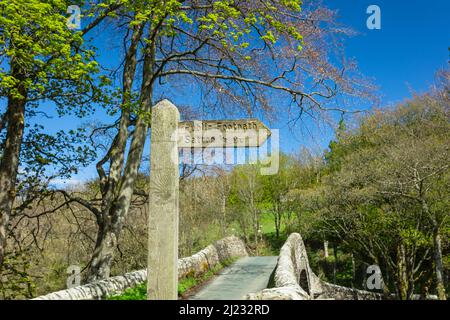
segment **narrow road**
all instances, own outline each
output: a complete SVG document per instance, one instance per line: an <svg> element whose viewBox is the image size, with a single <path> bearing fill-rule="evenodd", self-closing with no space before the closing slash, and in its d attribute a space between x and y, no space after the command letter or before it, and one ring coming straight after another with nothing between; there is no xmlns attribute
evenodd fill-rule
<svg viewBox="0 0 450 320"><path fill-rule="evenodd" d="M271 275L276 265L278 256L263 256L261 257L249 257L241 258L231 265L223 269L214 279L198 292L188 299L193 300L241 300L245 294L259 291L267 287Z"/></svg>

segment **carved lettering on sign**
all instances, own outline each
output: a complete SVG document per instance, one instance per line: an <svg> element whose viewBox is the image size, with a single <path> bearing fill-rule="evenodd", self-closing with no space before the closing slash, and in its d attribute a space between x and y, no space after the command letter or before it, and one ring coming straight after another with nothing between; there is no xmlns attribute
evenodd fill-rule
<svg viewBox="0 0 450 320"><path fill-rule="evenodd" d="M266 141L271 134L270 130L260 121L256 119L244 119L240 120L222 120L188 121L180 122L178 130L178 148L193 148L198 147L202 148L233 147L259 147Z"/></svg>

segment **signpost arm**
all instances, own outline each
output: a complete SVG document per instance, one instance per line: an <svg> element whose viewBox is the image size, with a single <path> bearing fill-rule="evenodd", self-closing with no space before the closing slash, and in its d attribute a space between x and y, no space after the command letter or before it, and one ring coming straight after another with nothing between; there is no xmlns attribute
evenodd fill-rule
<svg viewBox="0 0 450 320"><path fill-rule="evenodd" d="M178 160L177 131L180 116L177 107L167 100L163 100L153 107L151 125L150 185L148 231L148 273L147 300L177 300L178 268L178 234L179 164Z"/></svg>

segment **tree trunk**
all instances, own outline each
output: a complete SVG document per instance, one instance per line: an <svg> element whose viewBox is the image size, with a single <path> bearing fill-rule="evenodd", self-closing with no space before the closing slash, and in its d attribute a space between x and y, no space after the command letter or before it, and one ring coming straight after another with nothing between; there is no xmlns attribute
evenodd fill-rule
<svg viewBox="0 0 450 320"><path fill-rule="evenodd" d="M19 159L23 136L24 126L25 106L27 97L27 93L21 81L18 90L21 96L20 98L10 96L8 99L7 111L7 127L6 140L0 163L0 266L4 262L7 233L9 221L11 215L16 194L16 183L19 164ZM15 77L20 80L22 77Z"/></svg>
<svg viewBox="0 0 450 320"><path fill-rule="evenodd" d="M254 195L252 194L251 193L250 204L253 216L253 223L254 241L257 248L258 245L258 220L257 211L255 207Z"/></svg>
<svg viewBox="0 0 450 320"><path fill-rule="evenodd" d="M390 276L389 265L386 261L385 268L385 274L386 276L384 281L383 282L383 292L386 297L387 297L390 295L390 291L389 286L391 279L390 281Z"/></svg>
<svg viewBox="0 0 450 320"><path fill-rule="evenodd" d="M275 204L275 213L274 215L275 219L274 219L276 235L276 239L279 239L281 223L281 217L279 211L279 205L277 204Z"/></svg>
<svg viewBox="0 0 450 320"><path fill-rule="evenodd" d="M128 213L134 190L134 186L142 156L146 133L148 129L148 126L138 124L133 138L128 156L128 160L120 184L121 188L118 197L114 200L114 204L111 208L107 215L104 228L99 227L96 247L94 251L92 262L89 268L87 280L90 282L96 280L102 279L106 276L111 264L114 250L125 219Z"/></svg>
<svg viewBox="0 0 450 320"><path fill-rule="evenodd" d="M104 186L102 204L102 215L99 222L96 245L87 274L87 281L89 282L102 279L109 276L109 271L113 260L114 252L125 219L128 213L134 191L135 183L141 162L145 142L149 127L149 123L145 116L151 112L152 102L152 89L153 69L155 53L154 42L147 46L144 57L143 76L140 93L140 105L143 116L139 117L136 122L127 157L124 156L125 148L128 137L129 111L125 108L122 113L119 132L110 150L110 157L111 165L108 178L106 178L100 162L97 168L101 177L105 181L101 184ZM142 33L142 25L135 28L131 45L127 54L124 76L124 92L123 104L125 106L131 89L136 68L136 55L137 45ZM122 172L124 159L126 159L125 167Z"/></svg>
<svg viewBox="0 0 450 320"><path fill-rule="evenodd" d="M96 244L86 279L86 282L90 283L91 282L104 279L109 278L110 274L110 268L112 263L114 251L117 245L118 237L118 230L121 228L114 228L109 222L107 225L103 226L98 230Z"/></svg>
<svg viewBox="0 0 450 320"><path fill-rule="evenodd" d="M148 126L144 125L138 121L127 158L127 164L121 180L119 193L112 206L108 204L107 208L111 208L103 216L103 225L100 224L98 229L96 246L88 272L87 281L90 282L101 279L109 276L109 271L112 261L114 250L125 219L128 213L134 190L134 186L142 156L145 140L146 133L148 130Z"/></svg>
<svg viewBox="0 0 450 320"><path fill-rule="evenodd" d="M403 244L402 244L398 247L397 252L398 265L397 276L397 283L399 299L403 300L407 300L408 298L408 283L406 260L406 255L405 248Z"/></svg>
<svg viewBox="0 0 450 320"><path fill-rule="evenodd" d="M258 224L257 213L255 209L253 213L254 225L254 240L257 247L258 244L258 229L259 231Z"/></svg>
<svg viewBox="0 0 450 320"><path fill-rule="evenodd" d="M226 237L226 217L226 196L224 193L222 196L222 205L221 203L222 209L221 207L222 213L222 224L221 222L222 227L221 228L222 238Z"/></svg>
<svg viewBox="0 0 450 320"><path fill-rule="evenodd" d="M435 265L436 281L438 298L441 300L447 300L445 289L444 282L444 275L442 259L442 255L441 240L439 230L436 226L433 233L434 254L433 254Z"/></svg>
<svg viewBox="0 0 450 320"><path fill-rule="evenodd" d="M324 240L323 244L324 248L324 257L327 258L329 257L328 246L328 241Z"/></svg>
<svg viewBox="0 0 450 320"><path fill-rule="evenodd" d="M435 266L436 280L437 292L439 300L446 300L446 295L444 281L444 275L442 257L442 251L441 240L440 235L439 224L435 216L430 213L428 205L424 198L422 196L422 211L426 214L431 218L433 226L433 257Z"/></svg>
<svg viewBox="0 0 450 320"><path fill-rule="evenodd" d="M247 223L245 219L246 219L245 215L240 215L239 224L244 238L247 245L250 241L250 239L248 233Z"/></svg>
<svg viewBox="0 0 450 320"><path fill-rule="evenodd" d="M354 286L356 278L356 264L355 260L354 255L355 254L351 253L352 270L352 280L351 285L353 289L354 287Z"/></svg>
<svg viewBox="0 0 450 320"><path fill-rule="evenodd" d="M333 252L334 256L333 271L333 283L336 284L337 278L337 266L338 260L337 247L336 243L333 243Z"/></svg>

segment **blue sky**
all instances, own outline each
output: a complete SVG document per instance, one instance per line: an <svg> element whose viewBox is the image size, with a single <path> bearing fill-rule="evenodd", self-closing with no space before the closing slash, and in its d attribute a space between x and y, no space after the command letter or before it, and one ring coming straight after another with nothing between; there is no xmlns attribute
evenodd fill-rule
<svg viewBox="0 0 450 320"><path fill-rule="evenodd" d="M347 55L356 57L359 62L360 69L367 75L375 78L376 82L381 88L381 92L384 96L383 103L397 102L410 95L410 87L415 90L420 91L426 90L432 82L435 71L445 65L449 59L450 35L450 1L444 0L421 1L417 0L327 0L324 2L331 7L339 10L340 20L361 33L361 34L347 41ZM381 30L370 30L366 28L366 20L368 16L366 9L371 3L379 6L381 10Z"/></svg>
<svg viewBox="0 0 450 320"><path fill-rule="evenodd" d="M391 105L411 96L411 92L422 92L427 90L433 81L434 75L437 70L446 66L449 60L450 32L450 1L446 0L419 1L414 0L324 0L324 4L331 8L339 10L339 21L357 31L358 35L348 39L345 44L347 56L355 58L358 62L359 68L365 75L374 79L375 84L380 87L381 105ZM307 123L292 132L288 127L284 118L280 117L279 121L271 124L272 128L280 128L280 146L284 152L294 152L305 146L320 151L327 147L329 141L333 136L333 130L329 128L318 128L315 124ZM366 26L366 21L369 16L366 12L367 7L374 4L379 6L381 10L381 30L369 30ZM96 177L94 166L84 169L74 178L81 180ZM61 119L57 125L70 126L74 124L73 119ZM108 45L99 48L108 56ZM46 122L47 127L53 128L55 120Z"/></svg>
<svg viewBox="0 0 450 320"><path fill-rule="evenodd" d="M381 99L380 106L388 106L403 101L414 92L424 92L432 85L436 71L448 65L450 41L450 0L434 0L425 2L417 0L324 0L323 3L332 9L338 9L338 21L356 31L357 35L347 39L345 44L346 54L349 58L355 58L362 73L371 78L378 87ZM333 136L333 131L329 128L319 130L312 125L305 124L313 130L311 135L293 134L286 129L281 132L281 145L285 146L286 151L297 151L302 144L319 151L327 147L329 141ZM370 5L378 5L381 10L381 30L368 30L366 23L369 16L366 11Z"/></svg>

